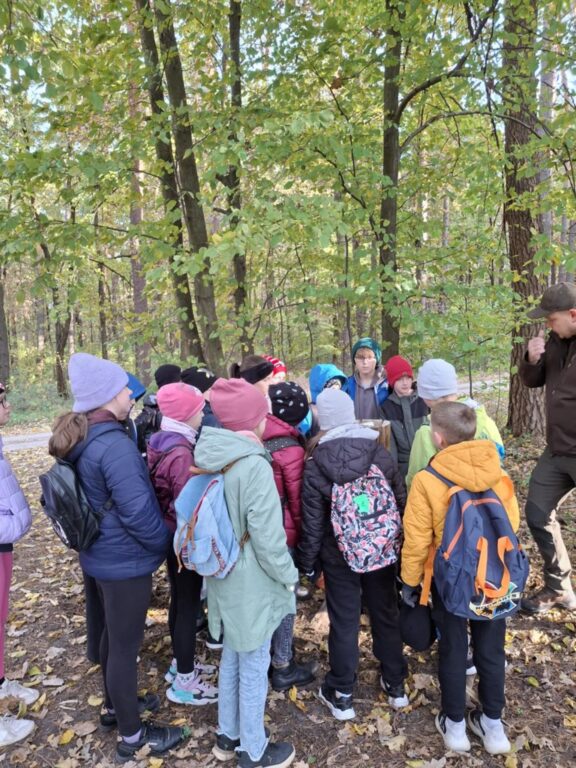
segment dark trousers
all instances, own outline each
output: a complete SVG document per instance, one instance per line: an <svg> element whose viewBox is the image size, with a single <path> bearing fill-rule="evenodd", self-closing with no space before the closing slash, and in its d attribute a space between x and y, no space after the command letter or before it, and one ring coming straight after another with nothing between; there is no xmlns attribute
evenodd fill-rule
<svg viewBox="0 0 576 768"><path fill-rule="evenodd" d="M505 637L506 623L505 619L498 619L483 621L468 620L447 612L435 593L433 615L439 635L439 679L441 691L441 711L452 720L458 722L464 719L466 700L466 665L468 650L468 624L471 632L474 663L476 667L479 681L478 690L483 712L490 718L500 718L505 704Z"/></svg>
<svg viewBox="0 0 576 768"><path fill-rule="evenodd" d="M525 512L527 522L544 562L544 578L547 586L558 592L572 590L571 581L571 565L569 557L556 516L557 507L562 500L576 485L576 457L554 456L547 447L540 458L531 476Z"/></svg>
<svg viewBox="0 0 576 768"><path fill-rule="evenodd" d="M403 656L399 622L398 599L396 587L396 565L364 574L354 573L338 552L338 556L321 560L325 583L327 607L330 623L328 643L330 669L326 676L326 684L344 694L352 693L359 660L358 636L362 602L366 606L370 619L374 654L380 663L382 679L393 687L402 683L407 674L407 666Z"/></svg>
<svg viewBox="0 0 576 768"><path fill-rule="evenodd" d="M199 612L201 600L202 577L195 572L184 568L178 573L178 562L174 551L170 547L167 557L167 568L171 593L168 620L174 655L177 661L178 673L189 674L194 670L196 643L196 623Z"/></svg>
<svg viewBox="0 0 576 768"><path fill-rule="evenodd" d="M101 599L96 580L83 572L85 601L87 645L86 655L89 660L96 664L100 662L100 645L105 623L104 614L104 610Z"/></svg>
<svg viewBox="0 0 576 768"><path fill-rule="evenodd" d="M150 601L152 586L152 575L147 575L131 579L116 581L96 580L104 608L105 624L100 647L100 661L103 675L106 707L115 711L120 735L127 736L135 734L141 726L137 696L137 656L143 640L146 615Z"/></svg>

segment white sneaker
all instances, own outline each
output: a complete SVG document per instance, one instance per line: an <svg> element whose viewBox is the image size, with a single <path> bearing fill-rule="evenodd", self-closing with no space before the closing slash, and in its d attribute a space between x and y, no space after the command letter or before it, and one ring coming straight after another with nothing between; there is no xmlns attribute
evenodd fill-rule
<svg viewBox="0 0 576 768"><path fill-rule="evenodd" d="M458 722L453 721L445 715L441 713L436 716L435 721L436 728L442 736L447 749L456 752L467 752L471 750L471 745L466 733L466 724L465 720Z"/></svg>
<svg viewBox="0 0 576 768"><path fill-rule="evenodd" d="M380 677L380 683L383 690L388 696L388 702L391 707L398 710L407 707L409 704L409 699L405 691L403 682L396 686L391 686Z"/></svg>
<svg viewBox="0 0 576 768"><path fill-rule="evenodd" d="M197 673L193 673L189 675L182 676L178 674L166 693L167 698L174 703L201 706L218 701L218 688L211 684Z"/></svg>
<svg viewBox="0 0 576 768"><path fill-rule="evenodd" d="M493 755L506 754L511 751L511 745L505 733L501 719L495 719L489 718L478 710L473 710L468 717L468 723L472 732L481 738L484 747L488 753Z"/></svg>
<svg viewBox="0 0 576 768"><path fill-rule="evenodd" d="M214 676L218 669L215 665L201 663L195 660L194 670L203 678L209 678ZM166 682L172 684L176 678L178 672L177 665L177 661L174 657L164 678Z"/></svg>
<svg viewBox="0 0 576 768"><path fill-rule="evenodd" d="M25 719L20 719L10 716L4 716L0 718L0 747L11 745L24 739L31 734L34 729L35 725L33 721Z"/></svg>
<svg viewBox="0 0 576 768"><path fill-rule="evenodd" d="M11 681L6 678L0 686L0 699L10 697L10 696L22 700L27 705L33 704L39 697L39 692L32 688L28 688L15 681Z"/></svg>

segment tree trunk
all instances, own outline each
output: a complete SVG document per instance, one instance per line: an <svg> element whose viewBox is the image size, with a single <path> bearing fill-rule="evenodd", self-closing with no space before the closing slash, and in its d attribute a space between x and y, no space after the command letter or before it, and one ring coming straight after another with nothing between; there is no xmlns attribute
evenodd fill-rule
<svg viewBox="0 0 576 768"><path fill-rule="evenodd" d="M520 317L525 313L528 297L539 296L542 288L537 276L534 263L535 249L532 239L532 232L536 227L529 205L535 186L535 176L525 172L532 159L525 159L526 145L532 140L535 123L536 78L529 68L530 52L534 51L537 17L536 0L508 0L505 9L505 32L503 72L504 99L507 117L505 125L505 149L506 159L504 221L507 230L510 267L513 278L512 284ZM542 434L544 430L544 403L542 389L530 389L522 385L517 371L525 353L527 341L537 330L533 324L520 320L512 335L511 370L508 415L508 426L515 437L527 432Z"/></svg>
<svg viewBox="0 0 576 768"><path fill-rule="evenodd" d="M4 288L6 277L6 269L2 268L0 272L0 381L6 386L10 378L10 352L8 330L5 307L5 292Z"/></svg>
<svg viewBox="0 0 576 768"><path fill-rule="evenodd" d="M205 215L200 199L200 186L181 60L173 24L170 0L163 0L162 4L155 7L161 49L163 57L163 68L172 110L172 128L185 224L191 249L194 254L201 254L209 245ZM203 328L205 355L209 366L218 373L223 373L223 354L218 325L213 281L210 272L210 260L202 255L200 269L196 271L194 278L195 298Z"/></svg>
<svg viewBox="0 0 576 768"><path fill-rule="evenodd" d="M179 197L174 158L171 141L163 138L161 128L157 126L155 132L155 151L160 167L161 188L165 209L170 212L176 235L173 242L174 250L171 274L178 311L178 317L181 339L181 359L195 358L200 364L206 364L201 340L195 316L187 275L177 274L178 256L184 251L182 210ZM149 23L152 19L150 5L150 0L136 0L141 46L148 65L149 72L147 84L151 111L154 120L162 121L164 114L160 106L165 102L158 53L153 29Z"/></svg>
<svg viewBox="0 0 576 768"><path fill-rule="evenodd" d="M98 270L98 289L99 311L99 330L101 353L102 359L108 359L108 334L106 308L106 296L104 270L104 266L99 263Z"/></svg>

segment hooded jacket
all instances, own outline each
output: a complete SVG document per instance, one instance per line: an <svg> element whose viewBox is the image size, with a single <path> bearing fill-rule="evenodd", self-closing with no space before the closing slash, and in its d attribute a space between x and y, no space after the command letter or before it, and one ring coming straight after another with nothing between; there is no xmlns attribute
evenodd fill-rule
<svg viewBox="0 0 576 768"><path fill-rule="evenodd" d="M406 490L404 482L390 454L377 440L377 434L373 430L355 425L349 425L357 436L340 436L330 440L330 432L322 439L305 465L302 496L302 529L296 557L301 569L307 572L314 570L318 559L332 561L342 559L334 535L330 518L332 488L333 484L344 484L366 474L372 464L376 464L386 477L395 496L401 515L406 502Z"/></svg>
<svg viewBox="0 0 576 768"><path fill-rule="evenodd" d="M382 406L382 413L384 418L390 421L391 434L390 451L398 466L403 477L407 475L411 448L417 431L427 421L428 407L422 398L415 392L406 397L400 397L392 390Z"/></svg>
<svg viewBox="0 0 576 768"><path fill-rule="evenodd" d="M75 446L66 458L75 465L81 484L93 509L102 509L108 500L112 500L113 507L105 513L100 525L100 535L88 549L80 553L80 565L88 575L101 580L124 580L153 573L164 560L172 536L163 521L155 494L148 475L147 467L136 446L116 420L90 425L87 438Z"/></svg>
<svg viewBox="0 0 576 768"><path fill-rule="evenodd" d="M2 438L0 436L0 552L11 552L14 543L25 535L31 526L32 518L28 504L9 462L4 458Z"/></svg>
<svg viewBox="0 0 576 768"><path fill-rule="evenodd" d="M332 364L316 364L311 370L309 376L309 382L311 397L311 402L315 404L318 396L325 386L328 381L335 378L339 378L344 386L347 379L346 375L336 366Z"/></svg>
<svg viewBox="0 0 576 768"><path fill-rule="evenodd" d="M432 440L432 434L428 417L425 424L418 429L411 448L406 482L409 489L416 473L425 468L431 458L438 452ZM505 451L502 438L495 423L488 415L484 407L471 398L457 400L476 410L477 426L475 436L475 440L491 440L494 444L501 459L505 457Z"/></svg>
<svg viewBox="0 0 576 768"><path fill-rule="evenodd" d="M246 531L250 536L241 550L236 566L225 579L207 578L209 628L212 636L219 637L223 624L227 644L236 652L253 651L269 639L286 614L295 614L295 597L292 588L298 580L298 574L288 550L282 520L282 510L272 471L270 455L260 442L229 430L204 427L195 449L195 462L198 467L215 472L232 463L224 476L224 489L229 514L238 542Z"/></svg>
<svg viewBox="0 0 576 768"><path fill-rule="evenodd" d="M401 557L401 580L412 587L420 584L431 545L437 548L441 543L445 518L449 503L450 490L446 484L430 473L424 470L417 473L411 486L404 516L404 541ZM519 528L519 509L512 482L500 465L500 458L493 442L489 440L474 440L458 443L438 452L431 460L431 466L449 480L467 490L477 492L493 489L504 505L514 531Z"/></svg>
<svg viewBox="0 0 576 768"><path fill-rule="evenodd" d="M375 403L374 410L376 414L371 418L382 418L381 412L381 408L388 396L389 391L384 369L376 367L378 378L375 384L367 389L372 389ZM355 409L357 418L362 418L359 406L356 399L357 391L360 386L355 374L347 378L345 385L343 389L355 403Z"/></svg>
<svg viewBox="0 0 576 768"><path fill-rule="evenodd" d="M576 337L564 340L551 331L546 342L544 352L537 364L530 364L526 356L519 369L520 376L524 384L531 388L546 386L546 411L547 417L546 434L548 447L553 454L564 456L576 456Z"/></svg>
<svg viewBox="0 0 576 768"><path fill-rule="evenodd" d="M268 414L266 418L266 427L262 438L264 442L278 438L291 438L297 441L298 445L291 445L271 453L274 479L283 508L283 523L287 538L287 545L292 548L296 546L300 535L301 521L301 492L305 455L304 447L300 443L298 430L272 414Z"/></svg>
<svg viewBox="0 0 576 768"><path fill-rule="evenodd" d="M176 530L176 516L174 504L180 492L191 476L190 469L194 462L193 447L183 435L168 431L160 431L153 434L148 444L147 451L147 462L151 480L166 524L173 534Z"/></svg>

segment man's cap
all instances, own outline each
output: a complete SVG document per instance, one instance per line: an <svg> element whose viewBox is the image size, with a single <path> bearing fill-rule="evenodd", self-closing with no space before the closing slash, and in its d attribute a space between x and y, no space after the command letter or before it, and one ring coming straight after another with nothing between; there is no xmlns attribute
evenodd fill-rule
<svg viewBox="0 0 576 768"><path fill-rule="evenodd" d="M555 312L576 309L576 284L569 282L561 282L547 288L543 293L540 299L539 305L528 313L528 317L535 319L539 319L544 318Z"/></svg>

